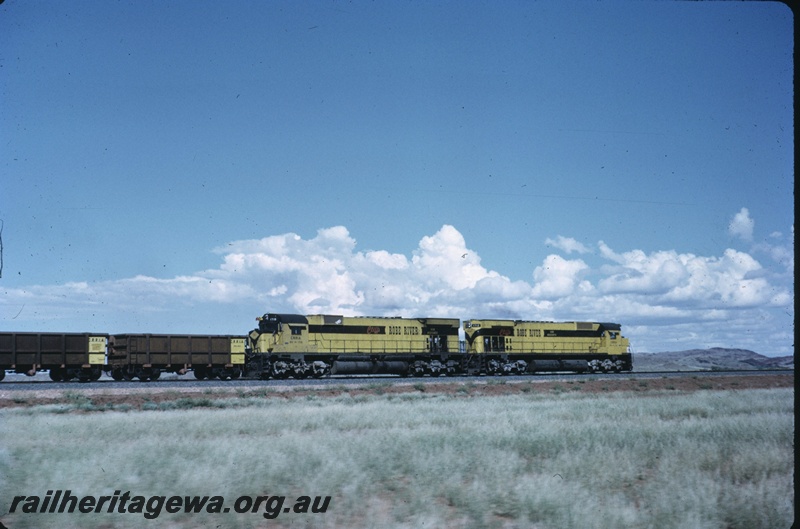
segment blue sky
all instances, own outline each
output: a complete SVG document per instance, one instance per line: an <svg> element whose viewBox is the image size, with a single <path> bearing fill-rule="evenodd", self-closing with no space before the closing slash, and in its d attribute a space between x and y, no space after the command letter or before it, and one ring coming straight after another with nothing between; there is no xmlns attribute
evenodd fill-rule
<svg viewBox="0 0 800 529"><path fill-rule="evenodd" d="M767 2L116 2L90 1L63 3L8 0L0 5L0 218L3 222L3 268L0 280L1 330L244 333L253 327L255 315L271 312L619 321L637 352L718 346L748 348L767 355L793 354L793 13L784 4Z"/></svg>

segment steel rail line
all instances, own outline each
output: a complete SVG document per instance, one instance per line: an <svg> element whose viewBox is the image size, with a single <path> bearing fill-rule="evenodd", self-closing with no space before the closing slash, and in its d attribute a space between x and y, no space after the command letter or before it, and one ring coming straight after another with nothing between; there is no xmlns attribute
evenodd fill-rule
<svg viewBox="0 0 800 529"><path fill-rule="evenodd" d="M143 382L133 381L116 381L106 376L95 382L53 382L46 375L37 381L23 375L8 375L0 387L0 391L50 390L79 391L85 389L169 389L184 388L189 389L283 387L302 387L347 386L407 384L468 383L497 383L502 381L506 383L571 380L605 380L735 376L794 375L794 370L780 369L768 370L663 371L651 371L616 373L579 374L571 373L557 373L501 376L497 375L475 376L403 377L395 375L378 375L332 376L320 378L259 380L255 379L219 380L197 380L189 376L164 378L154 381Z"/></svg>

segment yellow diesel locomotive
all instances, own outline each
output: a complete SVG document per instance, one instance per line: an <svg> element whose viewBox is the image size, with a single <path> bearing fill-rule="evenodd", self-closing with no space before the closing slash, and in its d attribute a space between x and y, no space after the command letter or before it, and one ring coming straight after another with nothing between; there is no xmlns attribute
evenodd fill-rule
<svg viewBox="0 0 800 529"><path fill-rule="evenodd" d="M621 335L621 325L614 323L522 321L518 320L472 320L464 321L464 332L466 340L466 354L481 355L485 360L487 373L499 373L520 374L541 371L614 372L629 371L633 368L628 339Z"/></svg>
<svg viewBox="0 0 800 529"><path fill-rule="evenodd" d="M462 327L465 340L459 341L459 319L421 318L350 317L334 315L268 314L258 318L258 327L249 334L246 374L262 378L313 377L341 374L395 374L403 376L476 375L506 375L554 371L587 372L610 372L631 371L632 363L628 339L622 336L620 324L587 322L540 322L512 320L467 320Z"/></svg>
<svg viewBox="0 0 800 529"><path fill-rule="evenodd" d="M283 378L290 376L301 378L308 376L320 377L329 374L378 374L421 375L456 374L453 369L448 370L450 357L459 355L459 320L434 318L349 317L334 315L265 314L259 321L258 327L249 334L250 353L247 368L249 374L256 374L262 378L272 377Z"/></svg>

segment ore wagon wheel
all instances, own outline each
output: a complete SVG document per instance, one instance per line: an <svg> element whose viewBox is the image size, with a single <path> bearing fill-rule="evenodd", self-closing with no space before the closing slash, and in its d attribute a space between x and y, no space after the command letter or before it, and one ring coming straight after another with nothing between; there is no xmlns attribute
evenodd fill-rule
<svg viewBox="0 0 800 529"><path fill-rule="evenodd" d="M93 380L94 373L92 372L82 371L78 373L78 381L82 383L84 383L89 382Z"/></svg>
<svg viewBox="0 0 800 529"><path fill-rule="evenodd" d="M220 380L233 380L239 378L239 371L231 369L220 369L217 376Z"/></svg>

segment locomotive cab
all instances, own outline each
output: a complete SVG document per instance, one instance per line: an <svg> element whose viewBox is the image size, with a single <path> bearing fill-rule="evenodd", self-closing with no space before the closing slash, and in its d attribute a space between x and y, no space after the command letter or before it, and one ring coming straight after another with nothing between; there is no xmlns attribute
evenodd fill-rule
<svg viewBox="0 0 800 529"><path fill-rule="evenodd" d="M309 350L308 329L308 320L305 316L290 314L266 314L258 319L258 328L250 332L250 343L252 352L257 353L288 352L305 352Z"/></svg>
<svg viewBox="0 0 800 529"><path fill-rule="evenodd" d="M599 330L601 331L600 342L600 346L602 350L606 350L611 355L620 355L629 353L629 340L622 336L620 324L613 323L599 323Z"/></svg>

